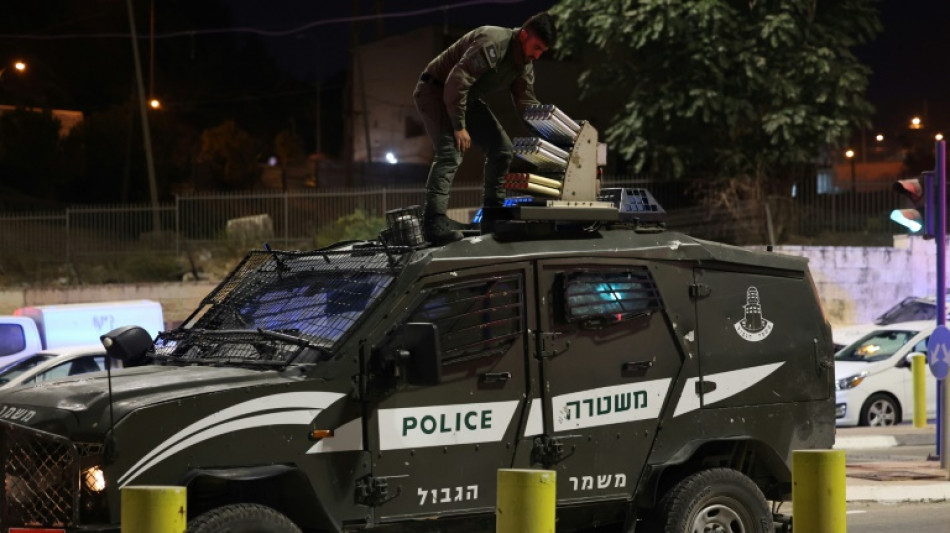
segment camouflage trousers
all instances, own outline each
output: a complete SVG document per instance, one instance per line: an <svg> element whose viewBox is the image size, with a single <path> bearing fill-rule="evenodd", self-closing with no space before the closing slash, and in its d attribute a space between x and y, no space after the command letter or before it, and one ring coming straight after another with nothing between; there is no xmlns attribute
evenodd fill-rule
<svg viewBox="0 0 950 533"><path fill-rule="evenodd" d="M426 187L425 212L432 214L444 214L448 208L449 191L462 160L462 155L456 148L454 130L444 104L442 86L432 82L419 81L413 93L416 107L422 118L424 126L434 148L434 159L429 172ZM504 179L513 157L512 142L492 112L481 99L467 102L466 127L474 144L480 147L485 154L483 206L501 206L505 197Z"/></svg>

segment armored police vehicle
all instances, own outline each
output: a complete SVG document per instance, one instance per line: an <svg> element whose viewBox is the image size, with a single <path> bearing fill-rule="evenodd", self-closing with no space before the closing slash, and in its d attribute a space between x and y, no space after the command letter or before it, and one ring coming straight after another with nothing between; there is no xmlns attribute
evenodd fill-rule
<svg viewBox="0 0 950 533"><path fill-rule="evenodd" d="M439 248L423 243L414 209L390 213L390 227L375 241L341 243L318 251L252 251L182 326L152 339L140 328L121 328L103 337L107 348L128 367L0 395L1 530L118 531L121 488L142 485L186 485L189 532L493 531L497 468L542 468L556 471L558 531L578 531L609 523L628 531L771 531L779 518L767 502L789 499L791 450L831 447L834 429L831 334L804 259L707 242L664 229L655 201L642 189L603 189L595 201L531 200L484 213L486 230Z"/></svg>

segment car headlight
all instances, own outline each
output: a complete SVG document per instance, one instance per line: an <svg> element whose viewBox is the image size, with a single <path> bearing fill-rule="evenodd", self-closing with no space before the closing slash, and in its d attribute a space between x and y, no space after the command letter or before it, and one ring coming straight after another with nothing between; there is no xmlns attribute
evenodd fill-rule
<svg viewBox="0 0 950 533"><path fill-rule="evenodd" d="M864 380L867 375L867 372L861 372L861 373L844 378L836 381L835 386L836 390L846 390L851 389L857 386Z"/></svg>
<svg viewBox="0 0 950 533"><path fill-rule="evenodd" d="M94 492L101 492L105 489L106 484L103 470L98 466L94 466L84 470L82 477L84 483L87 489Z"/></svg>

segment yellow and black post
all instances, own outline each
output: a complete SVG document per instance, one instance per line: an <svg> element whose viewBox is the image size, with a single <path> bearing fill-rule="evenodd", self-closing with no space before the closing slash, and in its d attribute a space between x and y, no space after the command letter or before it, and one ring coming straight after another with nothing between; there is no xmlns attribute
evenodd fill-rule
<svg viewBox="0 0 950 533"><path fill-rule="evenodd" d="M177 486L128 486L121 489L121 533L185 533L187 526L186 488Z"/></svg>
<svg viewBox="0 0 950 533"><path fill-rule="evenodd" d="M517 469L498 469L497 478L496 533L555 533L556 482L556 472L547 470Z"/></svg>
<svg viewBox="0 0 950 533"><path fill-rule="evenodd" d="M846 533L846 495L845 454L843 450L794 450L792 454L792 488L793 524L795 531L814 533Z"/></svg>

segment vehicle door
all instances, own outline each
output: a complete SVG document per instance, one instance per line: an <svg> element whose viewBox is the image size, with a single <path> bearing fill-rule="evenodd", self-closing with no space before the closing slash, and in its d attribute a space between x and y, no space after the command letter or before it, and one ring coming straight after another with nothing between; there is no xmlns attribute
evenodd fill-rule
<svg viewBox="0 0 950 533"><path fill-rule="evenodd" d="M822 359L828 355L830 339L815 336L823 330L822 314L808 279L800 274L777 272L773 274L747 273L701 268L694 270L696 285L704 295L696 299L697 341L700 357L701 383L699 388L701 408L731 407L826 399L831 393L826 372L834 372Z"/></svg>
<svg viewBox="0 0 950 533"><path fill-rule="evenodd" d="M419 515L493 512L496 500L496 469L510 467L523 429L528 377L526 362L529 324L533 321L533 310L525 303L533 300L532 273L527 262L510 266L476 269L433 276L410 288L393 308L406 310L396 319L394 330L407 323L435 323L441 351L441 378L438 384L427 386L409 384L398 376L392 392L384 395L369 415L367 427L369 448L373 453L373 477L388 484L389 499L376 507L376 519L381 522ZM386 351L377 350L374 358Z"/></svg>
<svg viewBox="0 0 950 533"><path fill-rule="evenodd" d="M539 314L540 372L544 380L544 447L536 450L547 466L557 471L557 498L559 503L628 498L635 487L656 435L658 417L669 394L673 377L682 364L662 310L662 302L648 264L629 260L604 260L596 262L572 260L547 260L538 262L538 292L541 297Z"/></svg>

